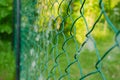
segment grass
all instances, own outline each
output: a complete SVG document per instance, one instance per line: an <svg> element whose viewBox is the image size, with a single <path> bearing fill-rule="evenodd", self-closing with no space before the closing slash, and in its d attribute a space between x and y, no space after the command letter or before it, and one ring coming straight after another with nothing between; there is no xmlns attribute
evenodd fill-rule
<svg viewBox="0 0 120 80"><path fill-rule="evenodd" d="M4 41L0 41L0 80L15 80L15 57L11 49L11 42L6 41L2 42Z"/></svg>
<svg viewBox="0 0 120 80"><path fill-rule="evenodd" d="M42 66L41 67L44 71L42 73L43 77L48 76L51 69L56 65L54 61L55 57L59 54L62 53L62 55L60 55L58 59L57 58L58 63L57 67L53 70L54 75L49 79L53 80L57 79L56 80L61 76L65 74L65 70L70 63L74 61L74 55L76 51L76 45L72 38L67 42L65 46L64 45L65 52L62 50L63 38L62 36L59 36L59 42L58 40L59 45L54 49L54 53L48 55L50 60L48 63L45 62L47 56L43 56L43 58L42 59L40 55L39 58L38 64L42 62L46 63L45 65L40 65ZM10 42L4 42L0 41L0 50L1 48L0 57L0 80L14 80L15 78L15 58L13 53L11 50L11 46ZM120 54L119 55L120 51L119 48L116 48L113 50L103 59L102 64L102 71L104 74L107 80L119 80L120 78L119 74L120 76L119 70L120 72L119 66L120 68L120 62L119 58ZM81 69L82 67L83 74L86 74L90 72L95 70L95 65L98 59L94 50L90 50L85 46L82 51L78 58L81 64ZM114 37L113 39L114 34L111 32L108 33L110 34L102 37L96 37L95 35L96 44L97 42L97 47L100 53L101 58L107 50L111 47L114 42ZM68 70L69 74L68 76L65 76L63 80L68 80L70 76L72 78L69 80L77 80L79 79L81 75L80 74L80 68L77 63L74 63L74 64L70 66ZM30 78L32 79L36 79L37 75L38 77L40 73L41 74L39 69L37 69L41 66L36 66L38 67L34 68L36 69L30 70L34 72L32 73L27 73L29 74L33 77L34 75L34 78ZM102 80L102 79L99 73L97 73L95 74L90 76L84 79L87 80ZM28 57L32 59L27 61L31 61L29 63L30 66L32 64L32 60L34 60L34 58L32 57ZM56 52L57 50L55 49L58 49L58 53ZM28 66L27 68L29 68ZM44 80L43 78L42 80ZM80 43L79 44L80 46Z"/></svg>
<svg viewBox="0 0 120 80"><path fill-rule="evenodd" d="M64 47L65 51L65 52L61 49L62 47L62 43L64 42L62 36L60 36L59 39L58 44L59 42L58 48L59 52L58 54L54 54L53 53L54 57L52 56L50 57L55 59L56 56L61 53L62 54L58 57L57 61L58 59L58 66L54 68L56 69L54 71L53 69L54 75L49 79L54 80L54 78L55 77L56 77L55 79L58 80L59 77L61 76L60 73L63 75L66 75L65 70L70 63L74 61L74 55L76 51L76 46L74 41L72 40L74 39L69 40ZM119 67L120 60L119 59L120 53L119 55L120 51L118 47L117 47L111 51L102 61L102 69L101 69L105 76L107 80L118 80L120 77L120 76L117 75L120 75L119 70L120 65ZM95 65L98 60L98 58L97 58L95 50L90 50L85 46L82 51L80 55L79 56L79 60L81 64L82 70L84 75L91 72L96 70L95 67ZM100 57L102 57L107 50L115 43L114 40L114 34L112 32L108 32L107 35L101 36L101 34L99 34L97 38L95 35L95 39L97 46L98 49L100 54ZM69 71L69 76L67 76L65 76L63 80L68 80L69 77L70 75L71 79L69 80L77 80L79 79L81 75L80 74L80 68L77 63L75 63L68 68L70 69L66 69ZM95 73L97 74L94 74L84 79L87 80L102 80L102 79L99 73ZM53 59L52 59L49 64L48 62L49 67L48 65L48 70L45 71L48 72L49 72L55 64ZM48 73L42 73L46 75ZM55 51L54 53L56 53Z"/></svg>
<svg viewBox="0 0 120 80"><path fill-rule="evenodd" d="M120 56L119 52L120 54L119 48L116 48L110 52L105 58L102 62L103 65L102 70L104 73L107 79L108 80L116 80L120 78L118 75L120 75L118 71L120 70L118 67L120 67L119 64L120 62L118 56ZM86 74L94 70L95 70L95 65L97 61L98 58L97 57L95 51L90 51L89 49L85 48L84 49L81 54L79 58L79 60L80 60L84 75L85 74ZM107 50L112 46L114 42L114 38L112 37L114 37L113 33L108 32L110 33L109 34L105 36L101 37L102 36L94 38L96 39L97 46L100 53L101 58ZM79 67L78 69L77 64L75 64L70 67L71 71L71 73L70 73L73 78L71 78L75 80L79 78ZM70 62L74 61L73 60L74 54L73 56L74 52L74 49L75 47L73 42L71 40L71 42L67 44L70 44L66 46L70 46L68 50L69 58L71 59ZM85 79L88 80L101 80L100 75L98 74L94 74L94 75L87 78ZM61 60L63 60L63 57L61 57ZM65 66L64 63L63 65ZM61 67L63 67L62 65Z"/></svg>

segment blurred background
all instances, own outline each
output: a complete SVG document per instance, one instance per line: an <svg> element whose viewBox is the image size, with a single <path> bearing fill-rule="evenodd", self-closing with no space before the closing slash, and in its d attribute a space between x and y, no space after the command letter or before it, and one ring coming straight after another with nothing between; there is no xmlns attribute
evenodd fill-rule
<svg viewBox="0 0 120 80"><path fill-rule="evenodd" d="M0 80L15 80L15 59L15 53L14 53L12 48L13 46L13 25L14 24L13 19L13 0L0 0ZM98 45L99 50L100 48L100 53L104 53L114 42L114 33L109 26L106 21L103 15L100 21L96 26L95 30L92 33ZM107 71L106 69L105 74L107 74L108 80L119 80L120 78L120 58L119 59L120 54L119 49L115 49L105 60L106 62L103 67L106 68L107 66ZM104 1L105 10L110 19L117 28L118 29L120 29L120 0L104 0L103 3ZM90 27L89 27L90 29L99 14L98 12L100 12L98 2L95 1L97 0L89 0L85 6L85 9L84 14ZM76 39L77 39L79 43L82 43L84 41L85 37L85 25L82 20L80 20L75 24L76 28ZM73 7L72 9L74 13L72 15L74 18L75 20L79 15L79 9L80 7L79 0L74 1ZM66 23L65 32L65 33L69 35L68 32L70 29L71 22L69 18L69 23ZM92 53L92 48L88 46L87 45L88 52L91 53ZM65 11L63 10L62 14L65 15ZM112 78L108 79L110 74ZM85 53L90 56L87 52L83 52ZM84 63L83 66L87 68ZM38 24L41 25L42 21ZM79 27L80 24L83 27ZM65 4L64 7L66 6ZM92 59L91 62L93 61Z"/></svg>
<svg viewBox="0 0 120 80"><path fill-rule="evenodd" d="M13 30L13 0L0 0L0 80L15 80L15 55L12 50L13 44L12 46Z"/></svg>

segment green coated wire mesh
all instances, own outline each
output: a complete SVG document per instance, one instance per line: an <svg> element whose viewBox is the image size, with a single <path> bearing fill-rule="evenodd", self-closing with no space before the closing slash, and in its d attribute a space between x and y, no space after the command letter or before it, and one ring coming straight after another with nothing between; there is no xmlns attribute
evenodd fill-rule
<svg viewBox="0 0 120 80"><path fill-rule="evenodd" d="M113 24L110 20L105 10L104 3L102 0L21 0L21 26L20 31L21 43L20 41L21 46L20 51L21 49L20 56L20 80L105 80L107 79L104 73L103 68L104 64L103 63L103 58L104 60L108 54L115 48L120 46L120 32ZM115 37L114 41L115 41L110 48L106 48L104 53L101 53L100 49L98 49L97 43L93 35L94 31L98 23L100 26L101 20L105 20L109 27L114 31ZM90 11L92 6L94 8L91 9L96 9L97 10L94 14ZM88 47L93 52L86 51L85 47ZM95 2L93 5L93 1ZM88 17L91 16L93 17Z"/></svg>

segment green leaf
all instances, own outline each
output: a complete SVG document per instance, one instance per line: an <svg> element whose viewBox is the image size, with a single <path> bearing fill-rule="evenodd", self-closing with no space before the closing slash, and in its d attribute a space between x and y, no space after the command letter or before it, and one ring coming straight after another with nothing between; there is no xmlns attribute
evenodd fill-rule
<svg viewBox="0 0 120 80"><path fill-rule="evenodd" d="M6 8L0 8L0 20L6 17L12 13L12 8L10 7Z"/></svg>
<svg viewBox="0 0 120 80"><path fill-rule="evenodd" d="M1 10L0 15L0 20L4 18L10 14L9 12L5 10Z"/></svg>
<svg viewBox="0 0 120 80"><path fill-rule="evenodd" d="M7 6L11 5L13 0L0 0L0 5L3 6Z"/></svg>
<svg viewBox="0 0 120 80"><path fill-rule="evenodd" d="M0 25L0 33L4 33L5 32L9 34L13 33L12 32L12 29L10 25L11 24L2 24L4 25Z"/></svg>

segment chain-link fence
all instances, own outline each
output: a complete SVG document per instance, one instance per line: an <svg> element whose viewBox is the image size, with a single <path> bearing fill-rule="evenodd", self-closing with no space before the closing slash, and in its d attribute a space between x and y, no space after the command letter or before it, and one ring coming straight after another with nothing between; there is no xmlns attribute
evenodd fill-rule
<svg viewBox="0 0 120 80"><path fill-rule="evenodd" d="M17 4L15 8L17 9L15 9L17 13L15 21L15 47L17 58L16 56L17 64L17 73L19 77L20 75L20 80L106 80L106 75L105 77L103 69L103 65L102 63L104 58L116 47L120 47L120 32L112 23L107 15L107 14L104 8L104 2L101 0L93 0L89 1L83 0L23 0L19 0L14 4ZM101 24L100 19L105 20L110 28L114 31L115 36L114 43L110 48L104 50L107 51L101 54L99 49L98 49L96 41L92 33L93 33L97 25L97 24ZM93 6L94 4L93 9L95 9L97 13L93 14L91 12L90 6L87 4L92 3L89 5ZM88 47L90 51L92 50L93 52L86 51L85 47ZM87 60L86 56L91 57ZM92 17L88 17L91 16L88 14L92 14ZM88 68L90 65L92 65L92 67ZM91 2L94 1L95 3ZM97 31L96 34L97 36ZM103 47L102 45L101 48Z"/></svg>

